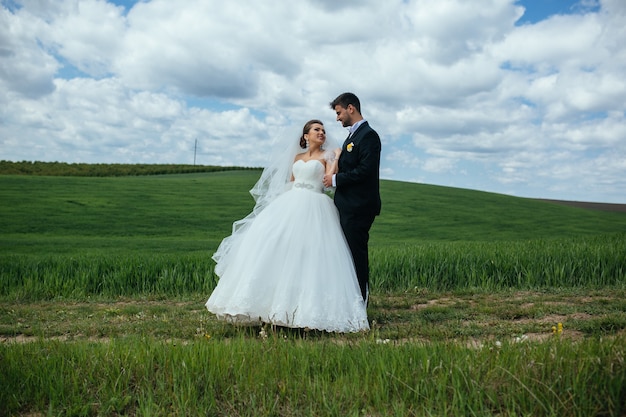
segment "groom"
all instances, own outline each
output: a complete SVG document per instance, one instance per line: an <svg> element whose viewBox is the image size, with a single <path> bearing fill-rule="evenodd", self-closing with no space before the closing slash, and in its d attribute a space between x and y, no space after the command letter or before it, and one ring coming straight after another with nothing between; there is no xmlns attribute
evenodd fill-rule
<svg viewBox="0 0 626 417"><path fill-rule="evenodd" d="M338 161L338 173L334 175L325 175L323 180L325 187L336 186L334 201L339 213L341 226L351 251L363 299L368 302L369 266L368 251L369 231L376 216L380 214L381 202L379 191L379 171L381 148L381 142L378 134L361 115L360 101L356 95L347 92L340 95L330 103L330 107L336 112L337 120L341 122L344 127L349 127L349 135L342 147L342 151Z"/></svg>

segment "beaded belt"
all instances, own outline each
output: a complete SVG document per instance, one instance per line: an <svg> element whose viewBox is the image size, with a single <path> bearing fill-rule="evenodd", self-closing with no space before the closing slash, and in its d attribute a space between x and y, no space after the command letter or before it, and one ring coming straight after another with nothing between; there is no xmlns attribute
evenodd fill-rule
<svg viewBox="0 0 626 417"><path fill-rule="evenodd" d="M315 187L311 184L306 183L302 183L296 182L298 183L294 183L294 187L299 188L314 189Z"/></svg>

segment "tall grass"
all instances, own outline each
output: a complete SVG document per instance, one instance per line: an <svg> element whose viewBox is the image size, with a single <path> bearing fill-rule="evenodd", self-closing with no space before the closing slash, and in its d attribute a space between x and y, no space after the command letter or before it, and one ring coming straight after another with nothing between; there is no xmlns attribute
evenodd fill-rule
<svg viewBox="0 0 626 417"><path fill-rule="evenodd" d="M370 260L371 268L371 287L373 291L400 291L417 287L440 291L479 288L485 291L496 291L504 289L531 289L555 287L587 287L624 286L626 282L626 240L622 234L591 238L548 240L516 242L465 242L433 243L373 248ZM60 255L10 255L0 256L0 297L24 300L50 299L55 297L78 298L96 295L109 297L141 295L150 295L170 297L201 293L210 294L217 281L213 271L214 264L208 251L188 254L135 253Z"/></svg>
<svg viewBox="0 0 626 417"><path fill-rule="evenodd" d="M535 240L514 242L437 242L390 248L374 248L371 255L371 273L372 287L377 290L394 291L416 287L444 290L479 288L490 292L510 288L521 289L556 287L587 287L622 286L626 284L626 234L570 239Z"/></svg>
<svg viewBox="0 0 626 417"><path fill-rule="evenodd" d="M43 341L19 345L0 345L0 400L5 414L26 413L32 410L46 410L55 415L200 415L223 416L295 415L320 416L430 416L577 416L620 415L626 390L625 342L624 338L611 340L590 339L575 343L563 343L557 338L548 343L489 344L475 350L451 343L382 345L372 342L337 344L331 340L311 342L280 337L257 340L236 336L225 343L201 340L182 345L137 337L118 339L105 343Z"/></svg>
<svg viewBox="0 0 626 417"><path fill-rule="evenodd" d="M142 255L118 255L39 256L0 256L0 295L9 299L30 300L51 299L56 297L78 299L94 295L108 297L139 295L148 295L174 297L199 293L210 294L216 283L216 278L213 273L213 262L207 255L170 255L164 254Z"/></svg>

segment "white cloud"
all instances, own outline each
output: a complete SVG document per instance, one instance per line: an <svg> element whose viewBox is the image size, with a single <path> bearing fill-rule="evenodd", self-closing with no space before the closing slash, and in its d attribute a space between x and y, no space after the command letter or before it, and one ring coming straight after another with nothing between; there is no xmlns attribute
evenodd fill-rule
<svg viewBox="0 0 626 417"><path fill-rule="evenodd" d="M49 38L44 40L53 46L58 54L81 71L92 76L99 77L106 75L110 72L111 59L115 56L122 45L122 36L126 28L122 13L123 9L102 1L94 0L75 0L67 3L68 8L53 19L48 33L46 34Z"/></svg>
<svg viewBox="0 0 626 417"><path fill-rule="evenodd" d="M489 0L479 6L459 0L366 1L337 3L324 0L241 2L151 0L139 2L127 10L102 0L24 1L3 3L0 15L0 147L1 159L101 162L191 162L196 139L200 164L263 166L275 135L286 128L294 133L309 118L323 118L330 136L340 140L346 136L327 103L342 91L355 91L362 100L364 114L383 137L382 176L407 181L416 178L434 183L538 197L625 202L626 106L626 6L622 0L603 0L596 12L593 4L578 3L570 15L556 15L534 24L514 25L524 10L515 0Z"/></svg>
<svg viewBox="0 0 626 417"><path fill-rule="evenodd" d="M38 45L37 38L32 36L40 30L42 22L28 13L19 12L15 16L3 7L0 11L0 85L3 97L1 103L8 106L7 92L16 92L26 96L35 98L54 91L53 77L60 65L50 53Z"/></svg>
<svg viewBox="0 0 626 417"><path fill-rule="evenodd" d="M259 86L260 73L266 71L289 75L298 71L298 63L287 47L288 38L284 34L291 32L291 27L282 28L282 22L289 22L288 5L273 8L270 3L256 3L254 7L238 2L215 2L193 1L182 5L162 0L139 4L128 13L128 29L125 34L123 44L112 65L116 73L129 85L136 88L161 89L175 89L185 94L200 96L213 96L233 99L255 96Z"/></svg>

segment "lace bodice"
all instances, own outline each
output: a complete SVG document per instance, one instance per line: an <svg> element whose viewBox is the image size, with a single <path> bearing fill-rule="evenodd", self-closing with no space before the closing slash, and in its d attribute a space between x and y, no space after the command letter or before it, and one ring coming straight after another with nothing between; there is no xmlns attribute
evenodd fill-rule
<svg viewBox="0 0 626 417"><path fill-rule="evenodd" d="M323 186L322 181L325 170L324 164L317 160L311 160L307 161L299 160L293 164L293 173L295 180L294 179L293 189L302 189L319 192L323 192Z"/></svg>

